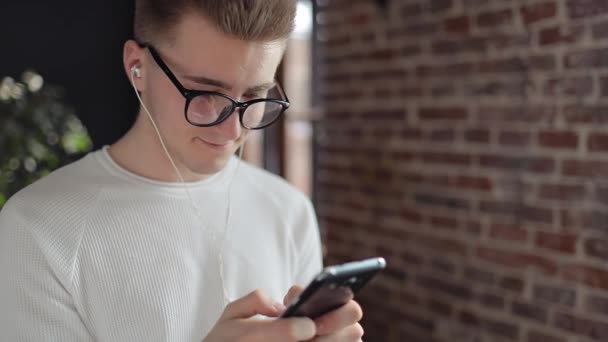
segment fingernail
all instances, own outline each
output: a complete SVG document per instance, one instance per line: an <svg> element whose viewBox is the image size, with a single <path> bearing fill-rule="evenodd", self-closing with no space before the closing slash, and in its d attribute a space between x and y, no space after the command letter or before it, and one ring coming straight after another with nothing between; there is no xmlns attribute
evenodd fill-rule
<svg viewBox="0 0 608 342"><path fill-rule="evenodd" d="M315 325L313 321L307 318L294 318L295 322L294 329L295 337L300 340L307 340L313 338L316 334L316 329Z"/></svg>

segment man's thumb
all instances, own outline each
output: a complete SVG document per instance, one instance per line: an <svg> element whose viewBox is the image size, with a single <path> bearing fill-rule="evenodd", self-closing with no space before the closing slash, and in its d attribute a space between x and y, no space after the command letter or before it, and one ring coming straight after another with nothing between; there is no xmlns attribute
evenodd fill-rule
<svg viewBox="0 0 608 342"><path fill-rule="evenodd" d="M225 309L223 314L221 320L240 319L245 319L260 314L267 316L275 317L283 310L283 306L279 303L275 303L260 290L255 290L247 295L230 303Z"/></svg>

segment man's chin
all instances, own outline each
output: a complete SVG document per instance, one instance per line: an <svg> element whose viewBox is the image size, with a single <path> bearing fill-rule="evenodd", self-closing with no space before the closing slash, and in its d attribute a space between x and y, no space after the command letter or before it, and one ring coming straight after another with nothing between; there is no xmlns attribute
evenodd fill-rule
<svg viewBox="0 0 608 342"><path fill-rule="evenodd" d="M208 160L203 163L195 163L191 164L189 168L191 172L201 176L202 177L209 177L214 175L222 171L227 165L229 161L232 154L231 155L219 158L215 158L211 160Z"/></svg>

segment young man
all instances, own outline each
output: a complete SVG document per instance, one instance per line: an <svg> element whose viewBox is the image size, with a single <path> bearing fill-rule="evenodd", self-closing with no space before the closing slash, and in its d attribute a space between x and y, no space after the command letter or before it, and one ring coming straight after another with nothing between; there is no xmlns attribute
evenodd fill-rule
<svg viewBox="0 0 608 342"><path fill-rule="evenodd" d="M361 341L360 308L354 301L314 321L306 318L274 319L302 289L291 285L308 283L321 268L320 240L312 206L306 198L278 178L244 163L239 164L233 153L243 145L249 128L260 128L273 122L284 111L288 99L275 83L275 73L293 25L296 0L136 0L135 41L125 42L123 59L125 70L142 104L136 123L120 141L57 171L12 197L0 215L0 341ZM288 291L283 304L278 303Z"/></svg>

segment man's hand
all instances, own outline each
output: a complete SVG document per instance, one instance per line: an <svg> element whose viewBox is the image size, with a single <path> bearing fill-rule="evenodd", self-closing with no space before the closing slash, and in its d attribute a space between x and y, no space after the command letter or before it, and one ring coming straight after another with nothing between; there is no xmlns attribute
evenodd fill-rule
<svg viewBox="0 0 608 342"><path fill-rule="evenodd" d="M364 332L360 324L358 323L361 319L363 314L360 306L355 301L351 300L347 304L320 317L315 320L316 330L316 337L311 341L318 342L360 342ZM304 288L299 286L293 286L284 299L284 305L290 305L293 299L302 292Z"/></svg>
<svg viewBox="0 0 608 342"><path fill-rule="evenodd" d="M262 291L257 290L229 304L225 309L219 320L207 336L203 342L226 342L230 341L241 342L294 342L311 340L317 333L314 322L307 318L269 319L256 319L252 317L258 314L276 318L285 308L281 303L273 303Z"/></svg>

